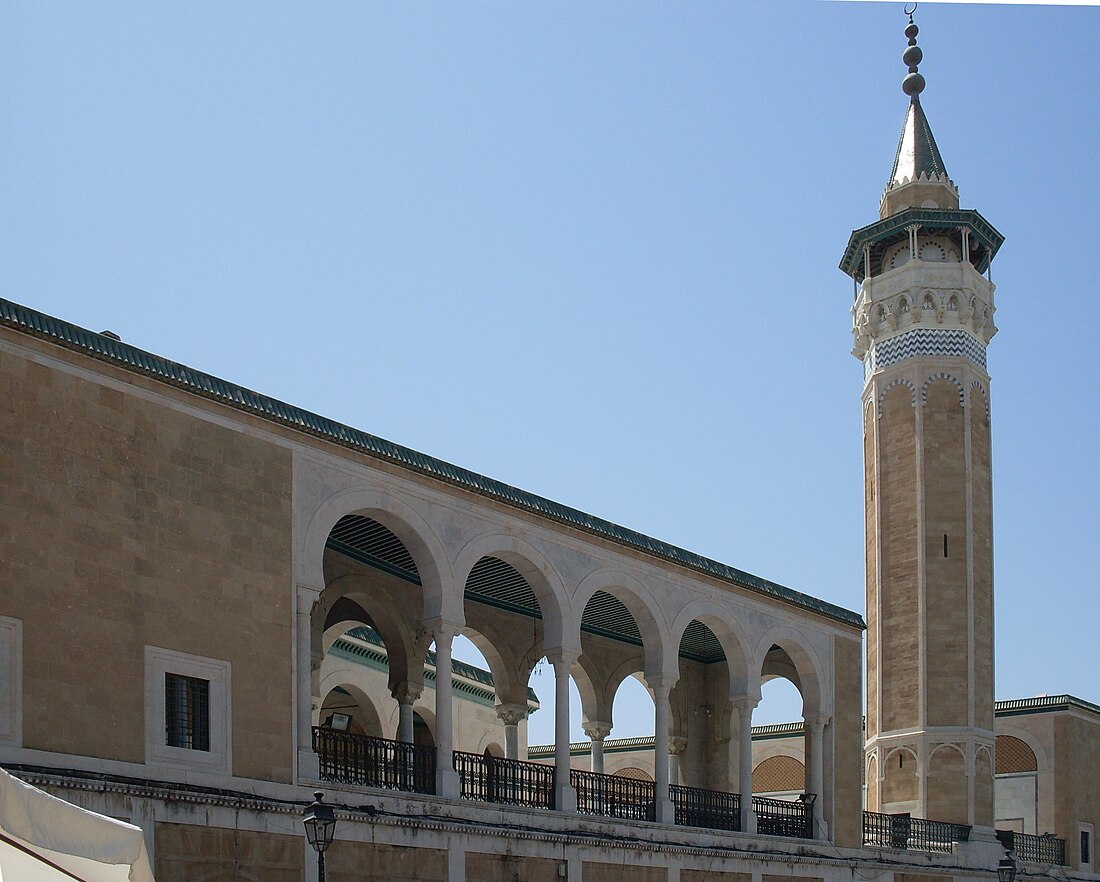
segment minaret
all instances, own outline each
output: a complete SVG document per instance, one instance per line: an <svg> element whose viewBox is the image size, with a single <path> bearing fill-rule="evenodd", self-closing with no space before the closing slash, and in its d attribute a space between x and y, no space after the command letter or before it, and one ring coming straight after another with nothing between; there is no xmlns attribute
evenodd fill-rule
<svg viewBox="0 0 1100 882"><path fill-rule="evenodd" d="M918 29L910 15L903 58L909 72L901 84L909 102L891 175L880 203L880 221L853 232L840 267L857 282L853 314L854 355L864 363L862 414L865 475L867 641L866 809L991 828L993 824L993 593L989 376L986 370L986 347L994 333L994 287L986 272L1004 238L976 211L959 209L958 191L948 174L919 99L926 83L918 68L923 53L916 43Z"/></svg>

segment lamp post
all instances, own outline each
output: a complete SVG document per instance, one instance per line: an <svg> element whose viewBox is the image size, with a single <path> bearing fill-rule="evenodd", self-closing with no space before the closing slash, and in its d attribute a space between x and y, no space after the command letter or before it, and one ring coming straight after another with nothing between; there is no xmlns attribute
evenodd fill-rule
<svg viewBox="0 0 1100 882"><path fill-rule="evenodd" d="M303 818L307 839L309 843L318 854L318 882L325 882L325 868L324 857L325 851L333 840L336 823L333 808L323 803L323 792L318 791L314 793L315 801L306 808Z"/></svg>
<svg viewBox="0 0 1100 882"><path fill-rule="evenodd" d="M1017 867L1015 861L1008 855L1000 860L997 869L998 882L1014 882L1017 871Z"/></svg>

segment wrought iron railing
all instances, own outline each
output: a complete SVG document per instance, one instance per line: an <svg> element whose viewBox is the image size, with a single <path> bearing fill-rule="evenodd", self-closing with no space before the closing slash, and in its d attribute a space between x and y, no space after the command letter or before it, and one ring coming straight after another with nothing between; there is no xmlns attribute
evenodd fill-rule
<svg viewBox="0 0 1100 882"><path fill-rule="evenodd" d="M902 814L894 815L863 811L863 842L867 846L908 850L919 850L952 853L955 843L969 841L971 826L917 818Z"/></svg>
<svg viewBox="0 0 1100 882"><path fill-rule="evenodd" d="M670 795L675 811L675 823L679 825L734 831L740 831L740 794L708 790L678 785L670 785Z"/></svg>
<svg viewBox="0 0 1100 882"><path fill-rule="evenodd" d="M791 801L759 797L753 797L753 806L756 816L757 832L761 834L796 838L813 839L813 804L816 798L815 794L805 794L797 800Z"/></svg>
<svg viewBox="0 0 1100 882"><path fill-rule="evenodd" d="M339 783L421 793L433 793L435 788L436 749L401 742L338 731L325 727L313 727L313 750L319 755L321 780Z"/></svg>
<svg viewBox="0 0 1100 882"><path fill-rule="evenodd" d="M554 808L555 770L551 765L495 757L458 751L453 751L454 767L458 773L461 784L460 794L462 798L476 801L550 809Z"/></svg>
<svg viewBox="0 0 1100 882"><path fill-rule="evenodd" d="M582 813L626 819L651 821L655 819L654 782L573 769L570 773L570 783L576 790L578 811Z"/></svg>
<svg viewBox="0 0 1100 882"><path fill-rule="evenodd" d="M1066 865L1065 852L1065 840L1050 834L1037 835L998 830L996 836L1006 850L1014 852L1019 861L1048 865Z"/></svg>

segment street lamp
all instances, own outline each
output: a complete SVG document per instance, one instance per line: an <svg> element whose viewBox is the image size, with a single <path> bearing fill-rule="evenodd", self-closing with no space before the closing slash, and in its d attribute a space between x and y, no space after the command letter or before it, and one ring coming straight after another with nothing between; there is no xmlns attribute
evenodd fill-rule
<svg viewBox="0 0 1100 882"><path fill-rule="evenodd" d="M309 843L318 854L318 882L325 882L324 853L333 840L336 822L332 807L323 803L323 792L318 791L314 793L315 801L306 808L303 818L307 839Z"/></svg>
<svg viewBox="0 0 1100 882"><path fill-rule="evenodd" d="M1007 856L999 860L997 871L998 882L1014 882L1017 871L1017 867L1015 862L1011 857Z"/></svg>

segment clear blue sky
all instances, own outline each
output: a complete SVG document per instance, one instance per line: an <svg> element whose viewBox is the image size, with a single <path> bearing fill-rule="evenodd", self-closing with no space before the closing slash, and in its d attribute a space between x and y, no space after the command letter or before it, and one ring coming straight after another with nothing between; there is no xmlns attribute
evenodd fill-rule
<svg viewBox="0 0 1100 882"><path fill-rule="evenodd" d="M851 230L874 220L905 109L901 4L822 2L629 3L3 3L0 17L0 295L97 330L110 327L131 343L859 611L864 608L859 423L860 364L849 354L851 282L835 268ZM1001 332L992 343L999 698L1067 691L1097 702L1094 601L1098 483L1096 361L1100 117L1093 64L1100 39L1100 8L921 4L923 103L964 206L977 208L1008 238L994 266Z"/></svg>

